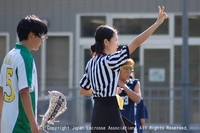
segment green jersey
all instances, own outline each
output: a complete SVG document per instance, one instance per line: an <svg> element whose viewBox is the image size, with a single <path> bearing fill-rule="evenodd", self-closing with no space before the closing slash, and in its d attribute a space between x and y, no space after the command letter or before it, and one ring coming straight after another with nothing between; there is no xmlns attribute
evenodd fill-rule
<svg viewBox="0 0 200 133"><path fill-rule="evenodd" d="M30 96L31 98L33 111L36 117L35 118L37 117L37 108L38 88L37 73L34 60L31 53L30 52L25 46L18 44L16 44L15 48L14 48L9 52L8 52L3 61L3 63L1 69L1 73L0 84L3 88L3 97L4 101L2 114L1 131L3 133L31 133L30 126L29 122L22 105L21 99L19 93L22 89L29 87Z"/></svg>

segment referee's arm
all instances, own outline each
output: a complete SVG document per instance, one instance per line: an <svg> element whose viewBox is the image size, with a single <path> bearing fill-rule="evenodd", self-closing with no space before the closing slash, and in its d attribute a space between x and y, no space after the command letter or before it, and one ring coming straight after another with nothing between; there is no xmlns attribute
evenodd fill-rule
<svg viewBox="0 0 200 133"><path fill-rule="evenodd" d="M92 96L92 89L90 89L88 90L81 87L80 86L80 90L79 91L81 95L88 96Z"/></svg>
<svg viewBox="0 0 200 133"><path fill-rule="evenodd" d="M156 29L162 24L165 19L167 19L167 15L164 11L165 8L163 7L165 6L161 7L159 5L158 10L159 8L158 16L156 22L143 32L136 37L129 45L128 48L129 46L129 50L130 54L138 47L148 38L150 37L148 36L151 36Z"/></svg>

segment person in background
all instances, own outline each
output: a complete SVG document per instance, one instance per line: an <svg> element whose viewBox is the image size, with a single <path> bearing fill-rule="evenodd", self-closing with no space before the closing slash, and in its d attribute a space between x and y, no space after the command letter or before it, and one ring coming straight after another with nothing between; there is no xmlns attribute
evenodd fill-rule
<svg viewBox="0 0 200 133"><path fill-rule="evenodd" d="M95 45L93 43L90 47L90 51L91 57L94 57L96 53L95 50Z"/></svg>
<svg viewBox="0 0 200 133"><path fill-rule="evenodd" d="M148 113L143 99L142 97L140 101L138 104L135 102L135 98L133 94L134 92L141 96L140 81L134 77L134 67L135 63L130 57L120 68L120 72L119 83L126 84L129 88L132 91L130 92L126 91L128 90L122 89L123 91L119 94L124 100L124 108L125 109L121 110L121 114L126 118L136 125L136 126L134 129L133 133L142 133L142 130L145 125L145 119L149 118L148 117Z"/></svg>
<svg viewBox="0 0 200 133"><path fill-rule="evenodd" d="M96 29L94 37L95 37L95 51L96 53L94 57L89 60L85 68L85 72L79 83L80 85L80 94L86 96L93 96L95 101L92 115L91 126L91 133L124 133L128 132L124 128L125 126L122 120L121 114L119 108L116 96L117 94L117 86L119 79L119 75L120 67L129 59L129 55L138 47L163 23L166 18L167 20L167 15L164 11L164 6L162 7L159 6L159 12L158 17L155 23L142 33L135 38L128 46L124 46L120 51L116 51L119 45L118 37L118 33L116 29L107 25L101 25ZM129 87L125 84L121 84L120 88L126 88ZM132 93L139 99L137 102L140 102L140 97L136 94Z"/></svg>
<svg viewBox="0 0 200 133"><path fill-rule="evenodd" d="M16 43L15 47L10 51L6 55L4 59L1 67L0 82L0 101L1 129L1 133L40 133L39 127L37 121L37 111L38 89L37 72L34 59L30 51L32 50L37 51L42 44L46 38L46 35L48 31L47 27L44 22L34 15L28 15L20 20L17 26L17 34L19 39L19 43Z"/></svg>

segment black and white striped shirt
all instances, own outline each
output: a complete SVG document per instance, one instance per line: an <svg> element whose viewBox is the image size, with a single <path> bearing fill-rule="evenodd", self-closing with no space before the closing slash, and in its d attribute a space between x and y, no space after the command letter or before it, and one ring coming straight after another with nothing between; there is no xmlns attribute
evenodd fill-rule
<svg viewBox="0 0 200 133"><path fill-rule="evenodd" d="M114 96L116 95L118 79L119 79L119 70L120 66L124 64L127 60L129 57L129 51L127 46L125 46L120 50L122 51L117 51L116 53L103 56L104 55L100 56L97 55L91 59L90 60L87 64L85 70L85 72L81 80L80 81L80 86L86 90L93 89L93 91L92 92L94 97L107 97Z"/></svg>

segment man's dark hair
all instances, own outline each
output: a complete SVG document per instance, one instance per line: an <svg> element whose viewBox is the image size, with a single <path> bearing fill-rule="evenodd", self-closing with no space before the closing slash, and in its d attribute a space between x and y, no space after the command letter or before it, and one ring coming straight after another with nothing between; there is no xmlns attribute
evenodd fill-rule
<svg viewBox="0 0 200 133"><path fill-rule="evenodd" d="M28 34L31 32L33 32L36 36L41 37L41 36L46 34L48 31L46 24L36 16L34 15L29 15L25 17L26 18L21 19L17 26L17 32L19 40L20 41L29 39L28 38Z"/></svg>

